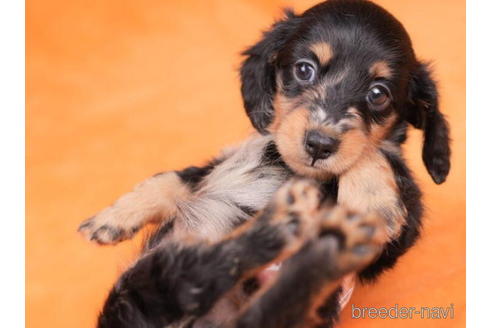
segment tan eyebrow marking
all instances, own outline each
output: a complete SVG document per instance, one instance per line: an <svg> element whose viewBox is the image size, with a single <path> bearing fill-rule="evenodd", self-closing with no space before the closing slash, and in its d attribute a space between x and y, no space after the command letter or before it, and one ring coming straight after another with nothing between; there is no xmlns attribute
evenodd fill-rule
<svg viewBox="0 0 492 328"><path fill-rule="evenodd" d="M387 62L383 61L378 61L371 65L369 69L369 73L376 78L389 78L392 76L392 72Z"/></svg>
<svg viewBox="0 0 492 328"><path fill-rule="evenodd" d="M318 59L322 65L326 65L329 62L333 55L331 47L328 43L324 42L318 42L316 43L315 43L310 46L310 50L318 57Z"/></svg>

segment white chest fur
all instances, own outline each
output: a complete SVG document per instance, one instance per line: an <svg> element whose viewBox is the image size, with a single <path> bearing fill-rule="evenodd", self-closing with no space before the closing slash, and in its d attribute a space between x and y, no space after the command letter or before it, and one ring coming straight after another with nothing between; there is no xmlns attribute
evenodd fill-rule
<svg viewBox="0 0 492 328"><path fill-rule="evenodd" d="M178 214L177 226L178 230L190 231L210 240L220 239L235 226L250 217L243 209L248 209L256 211L265 207L272 197L273 193L290 177L285 170L277 165L265 165L262 161L264 150L273 139L269 136L263 136L255 135L227 153L225 160L215 167L211 173L203 180L198 189L191 198L178 203Z"/></svg>

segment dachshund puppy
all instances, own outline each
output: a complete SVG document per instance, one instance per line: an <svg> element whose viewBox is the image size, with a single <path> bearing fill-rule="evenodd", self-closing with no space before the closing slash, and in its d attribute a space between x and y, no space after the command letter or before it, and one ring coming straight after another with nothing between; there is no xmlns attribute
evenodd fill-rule
<svg viewBox="0 0 492 328"><path fill-rule="evenodd" d="M90 239L101 244L113 244L130 237L147 223L155 222L161 225L148 241L142 256L119 280L109 297L100 319L101 327L142 327L158 327L186 322L192 325L234 286L261 271L269 263L286 260L278 276L260 288L229 324L241 327L311 327L332 325L337 313L338 281L345 273L356 272L362 281L374 280L381 272L392 267L419 236L422 213L421 194L402 158L401 148L409 125L424 131L423 162L435 183L444 183L450 168L450 153L447 123L439 109L437 89L427 66L416 59L409 37L402 25L384 9L368 1L354 0L332 0L319 4L300 15L287 10L285 18L274 24L259 42L244 52L246 58L241 68L241 89L247 114L258 133L237 147L226 151L205 166L158 174L141 183L108 208L81 224L79 230ZM287 181L286 190L304 182L289 182L293 175L313 179L321 198L316 213L310 215L315 232L308 236L286 237L280 224L270 227L281 245L272 250L270 243L255 232L262 217L292 217L289 211L280 210L290 197L272 196ZM195 279L214 286L214 292L206 292L208 299L179 296L201 290L188 287ZM357 260L344 261L345 253L356 254L357 245L374 245ZM358 221L369 233L352 243L360 228ZM221 275L229 269L236 273L225 283ZM226 260L217 262L218 256L245 264L233 266ZM294 201L299 208L309 207L309 201ZM240 231L224 238L241 223ZM337 204L333 209L327 205L328 199Z"/></svg>

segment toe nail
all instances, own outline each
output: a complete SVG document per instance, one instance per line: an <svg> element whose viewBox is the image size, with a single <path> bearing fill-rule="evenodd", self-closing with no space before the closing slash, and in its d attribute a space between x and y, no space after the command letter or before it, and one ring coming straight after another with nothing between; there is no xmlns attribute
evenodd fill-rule
<svg viewBox="0 0 492 328"><path fill-rule="evenodd" d="M80 231L91 226L92 224L92 222L87 222L82 224L78 227L77 231Z"/></svg>

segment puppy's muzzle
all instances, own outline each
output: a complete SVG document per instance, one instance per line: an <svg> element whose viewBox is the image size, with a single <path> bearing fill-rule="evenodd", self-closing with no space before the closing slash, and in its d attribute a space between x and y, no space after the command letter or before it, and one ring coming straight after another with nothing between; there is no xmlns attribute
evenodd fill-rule
<svg viewBox="0 0 492 328"><path fill-rule="evenodd" d="M311 165L313 166L317 159L325 159L337 151L340 142L336 139L329 136L318 130L312 130L307 132L305 139L305 149L308 154L312 157L312 161Z"/></svg>

